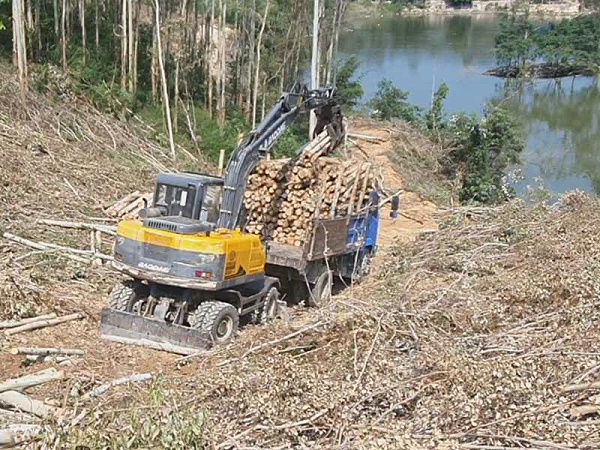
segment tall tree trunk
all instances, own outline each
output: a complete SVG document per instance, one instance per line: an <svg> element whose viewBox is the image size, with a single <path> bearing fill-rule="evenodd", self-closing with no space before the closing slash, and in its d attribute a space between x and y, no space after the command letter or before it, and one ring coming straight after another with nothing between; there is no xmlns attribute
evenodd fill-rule
<svg viewBox="0 0 600 450"><path fill-rule="evenodd" d="M37 42L37 47L36 58L39 62L42 56L42 50L41 25L41 21L40 0L36 0L35 4L34 17L35 31L35 35Z"/></svg>
<svg viewBox="0 0 600 450"><path fill-rule="evenodd" d="M122 0L121 5L122 6L121 13L121 27L120 25L121 33L121 88L126 91L127 88L127 70L128 30L128 22L127 18L128 10L128 0Z"/></svg>
<svg viewBox="0 0 600 450"><path fill-rule="evenodd" d="M218 119L220 125L223 126L225 121L226 111L225 91L226 85L226 50L227 46L226 37L226 31L225 26L226 18L227 4L223 3L221 23L221 29L220 48L221 52L219 62L220 60L220 82L219 103L220 105Z"/></svg>
<svg viewBox="0 0 600 450"><path fill-rule="evenodd" d="M163 101L167 125L168 135L172 159L175 159L175 148L173 135L173 131L169 101L167 82L164 65L161 41L160 24L160 17L159 0L155 0L155 23L158 53L158 58L162 88Z"/></svg>
<svg viewBox="0 0 600 450"><path fill-rule="evenodd" d="M270 5L270 1L266 0L265 11L262 19L261 28L257 40L256 60L254 78L253 98L252 121L252 128L255 128L256 124L256 112L257 106L258 88L260 71L261 53L262 39L264 32L268 15Z"/></svg>
<svg viewBox="0 0 600 450"><path fill-rule="evenodd" d="M66 50L67 44L67 36L66 32L67 20L67 0L62 0L61 23L61 58L62 68L63 72L66 72L68 68L67 63L67 54Z"/></svg>
<svg viewBox="0 0 600 450"><path fill-rule="evenodd" d="M238 37L233 48L233 54L232 59L235 65L235 73L232 82L232 93L231 97L233 100L233 104L241 104L238 97L239 91L240 63L239 58L241 39ZM233 28L235 36L239 36L241 30L238 30L239 10L239 0L236 0L235 10L234 15L234 24Z"/></svg>
<svg viewBox="0 0 600 450"><path fill-rule="evenodd" d="M332 77L333 68L334 52L334 39L337 22L338 22L337 17L339 13L339 4L340 0L336 0L333 13L331 28L331 33L329 39L327 50L326 63L326 68L325 81L326 85L330 85Z"/></svg>
<svg viewBox="0 0 600 450"><path fill-rule="evenodd" d="M26 94L28 88L27 84L27 54L25 33L24 6L24 0L13 0L12 5L12 13L14 36L15 40L16 56L19 82L21 91L22 101L25 102Z"/></svg>
<svg viewBox="0 0 600 450"><path fill-rule="evenodd" d="M127 0L128 18L127 24L128 30L127 35L128 41L127 39L128 46L127 50L128 54L128 68L127 72L128 86L129 92L134 93L134 82L133 77L134 59L135 55L134 54L135 37L134 24L134 19L133 0Z"/></svg>
<svg viewBox="0 0 600 450"><path fill-rule="evenodd" d="M99 7L98 0L95 0L95 45L96 51L98 51L100 46L100 41L99 22L100 18L99 11Z"/></svg>
<svg viewBox="0 0 600 450"><path fill-rule="evenodd" d="M266 90L267 79L266 74L263 78L262 87L262 94L261 115L261 121L264 120L265 115L266 111L266 98L267 88Z"/></svg>
<svg viewBox="0 0 600 450"><path fill-rule="evenodd" d="M55 35L58 42L60 30L59 29L59 15L58 4L58 0L53 0L54 23L54 27Z"/></svg>
<svg viewBox="0 0 600 450"><path fill-rule="evenodd" d="M141 7L140 2L136 2L135 24L134 39L133 52L131 72L130 76L132 80L132 92L133 94L137 93L138 64L138 53L139 31L139 25L140 9Z"/></svg>
<svg viewBox="0 0 600 450"><path fill-rule="evenodd" d="M153 27L153 42L152 47L151 70L151 76L152 98L155 103L158 96L158 57L157 35L157 31L156 27Z"/></svg>
<svg viewBox="0 0 600 450"><path fill-rule="evenodd" d="M178 112L179 90L180 64L179 56L177 56L175 61L174 84L173 109L173 129L176 134L178 130Z"/></svg>
<svg viewBox="0 0 600 450"><path fill-rule="evenodd" d="M343 0L339 0L339 11L337 17L337 21L335 30L334 35L334 39L333 58L337 55L339 39L339 34L341 23L345 10L347 3ZM337 79L337 69L334 61L332 84L335 86Z"/></svg>
<svg viewBox="0 0 600 450"><path fill-rule="evenodd" d="M220 96L222 79L221 74L221 54L223 30L222 28L223 26L222 20L223 0L218 0L218 7L217 30L217 44L215 49L217 57L216 59L217 63L217 67L215 67L216 89L216 107L217 123L221 126L221 100Z"/></svg>
<svg viewBox="0 0 600 450"><path fill-rule="evenodd" d="M255 35L256 21L255 23L256 0L253 0L252 4L252 8L249 12L250 25L249 42L249 50L247 58L248 62L246 84L247 82L246 109L247 119L250 120L252 112L253 97L252 96L252 70L254 65L255 43Z"/></svg>
<svg viewBox="0 0 600 450"><path fill-rule="evenodd" d="M86 42L86 36L85 13L85 0L79 0L79 11L81 28L82 46L83 64L86 65L86 55L87 51Z"/></svg>
<svg viewBox="0 0 600 450"><path fill-rule="evenodd" d="M313 9L312 45L311 70L311 89L315 89L318 88L319 80L319 63L320 59L319 54L319 22L320 0L314 0ZM309 116L309 139L313 139L314 132L316 125L316 117L314 111L310 111Z"/></svg>
<svg viewBox="0 0 600 450"><path fill-rule="evenodd" d="M208 70L208 93L207 108L209 117L212 117L213 107L213 79L214 75L213 68L214 28L215 10L215 0L211 0L211 8L209 26L209 33Z"/></svg>

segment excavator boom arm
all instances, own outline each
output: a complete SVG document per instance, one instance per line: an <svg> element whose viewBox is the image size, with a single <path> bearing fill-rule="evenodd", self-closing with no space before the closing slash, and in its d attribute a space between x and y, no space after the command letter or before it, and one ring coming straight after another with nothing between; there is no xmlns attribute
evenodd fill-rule
<svg viewBox="0 0 600 450"><path fill-rule="evenodd" d="M224 179L224 189L218 225L220 228L235 229L240 223L240 217L247 180L261 158L265 157L293 121L297 118L299 114L313 110L317 113L317 126L315 130L315 136L330 124L333 131L332 141L339 142L343 137L342 115L338 104L333 96L334 88L323 88L309 91L305 86L295 85L291 91L284 94L268 113L260 124L243 140L233 152L228 162Z"/></svg>

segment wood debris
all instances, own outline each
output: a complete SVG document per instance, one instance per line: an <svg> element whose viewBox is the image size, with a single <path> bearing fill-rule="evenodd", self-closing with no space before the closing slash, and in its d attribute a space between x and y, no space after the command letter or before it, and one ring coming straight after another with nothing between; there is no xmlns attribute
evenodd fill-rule
<svg viewBox="0 0 600 450"><path fill-rule="evenodd" d="M109 206L105 210L105 212L108 216L120 219L128 219L137 218L139 212L144 206L144 200L149 204L152 202L153 193L141 193L138 191L129 194L115 203Z"/></svg>

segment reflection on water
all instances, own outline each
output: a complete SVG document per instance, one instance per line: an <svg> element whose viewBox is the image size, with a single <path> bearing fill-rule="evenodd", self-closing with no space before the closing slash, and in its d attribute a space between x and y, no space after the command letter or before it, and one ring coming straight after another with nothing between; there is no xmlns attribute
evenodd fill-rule
<svg viewBox="0 0 600 450"><path fill-rule="evenodd" d="M389 78L398 86L410 92L409 100L427 108L431 100L432 91L443 82L448 84L450 91L446 104L447 112L463 111L481 113L485 103L491 100L504 102L519 118L526 129L527 147L522 168L524 179L518 190L536 183L535 178L542 178L545 186L558 193L577 188L598 194L598 81L590 78L564 79L560 82L545 80L524 83L510 82L483 75L483 71L494 66L493 45L498 26L498 18L488 15L470 16L400 17L370 21L340 36L340 54L345 55L355 54L362 60L361 79L365 88L365 101L373 95L381 78Z"/></svg>

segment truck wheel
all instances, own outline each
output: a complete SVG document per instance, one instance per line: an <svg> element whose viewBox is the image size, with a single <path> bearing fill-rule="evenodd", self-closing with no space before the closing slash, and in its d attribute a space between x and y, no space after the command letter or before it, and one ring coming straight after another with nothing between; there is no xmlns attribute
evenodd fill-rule
<svg viewBox="0 0 600 450"><path fill-rule="evenodd" d="M332 293L333 276L331 271L324 269L317 279L317 281L311 287L307 301L308 305L314 307L321 307L326 305L330 301Z"/></svg>
<svg viewBox="0 0 600 450"><path fill-rule="evenodd" d="M357 266L352 276L352 282L357 284L363 281L367 277L370 272L371 264L371 255L368 253L363 253L361 257L359 258Z"/></svg>
<svg viewBox="0 0 600 450"><path fill-rule="evenodd" d="M229 342L233 337L237 331L239 324L239 316L237 310L231 305L227 303L218 301L209 301L200 305L199 309L204 309L205 313L200 324L195 327L203 332L208 333L212 342L219 344L224 344Z"/></svg>
<svg viewBox="0 0 600 450"><path fill-rule="evenodd" d="M260 310L259 323L264 324L273 319L277 316L278 308L279 307L278 303L280 296L279 291L276 287L272 287L268 292L265 298L265 302Z"/></svg>
<svg viewBox="0 0 600 450"><path fill-rule="evenodd" d="M134 280L127 280L117 283L113 288L109 297L109 308L120 311L127 312L131 312L132 309L135 302L149 295L149 287L138 281Z"/></svg>

